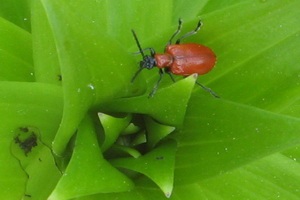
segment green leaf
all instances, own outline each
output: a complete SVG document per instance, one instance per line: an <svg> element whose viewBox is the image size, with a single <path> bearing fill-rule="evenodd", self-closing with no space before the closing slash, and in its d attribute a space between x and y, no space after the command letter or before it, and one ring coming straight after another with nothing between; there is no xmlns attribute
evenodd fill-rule
<svg viewBox="0 0 300 200"><path fill-rule="evenodd" d="M129 88L132 72L128 69L135 67L131 63L130 58L123 48L119 44L103 31L103 27L101 25L105 18L97 12L104 7L100 2L90 2L86 5L86 1L78 1L74 2L64 1L55 2L46 0L42 0L55 40L62 73L65 105L62 123L53 143L53 149L55 153L62 154L68 141L74 133L79 123L83 118L89 108L94 104L100 104L114 97L123 96L133 92ZM89 15L78 15L75 13L89 13ZM82 32L78 30L90 30Z"/></svg>
<svg viewBox="0 0 300 200"><path fill-rule="evenodd" d="M31 9L32 17L32 31L33 49L33 53L35 76L37 82L41 82L50 83L54 84L61 85L62 78L59 61L57 49L54 36L52 31L44 8L40 0L33 0Z"/></svg>
<svg viewBox="0 0 300 200"><path fill-rule="evenodd" d="M108 149L111 145L115 143L118 137L122 132L129 124L132 117L133 116L129 115L122 117L115 117L102 113L98 113L98 116L102 126L104 130L104 141L101 148L103 152Z"/></svg>
<svg viewBox="0 0 300 200"><path fill-rule="evenodd" d="M229 7L218 13L204 20L210 22L205 24L202 33L214 29L208 37L195 36L195 38L200 37L204 40L214 39L209 44L217 54L218 60L216 68L207 76L202 78L206 80L210 79L211 87L222 97L233 101L247 104L271 110L281 107L280 104L284 104L294 100L290 98L283 98L295 94L298 88L298 66L294 64L299 61L298 55L300 51L296 44L299 42L297 20L293 20L300 16L299 12L294 8L298 6L299 1L292 1L288 4L280 1L269 2L252 4L252 2L244 3ZM225 13L237 13L236 15L225 18L221 24L218 20ZM242 13L238 10L244 10Z"/></svg>
<svg viewBox="0 0 300 200"><path fill-rule="evenodd" d="M127 98L118 99L111 101L100 108L107 111L116 112L124 112L145 114L150 116L162 123L175 126L180 126L184 118L185 110L193 88L195 83L196 76L192 75L188 77L166 87L158 90L154 97L149 98L147 93L142 96Z"/></svg>
<svg viewBox="0 0 300 200"><path fill-rule="evenodd" d="M94 194L127 191L133 187L132 181L109 164L102 156L98 143L91 119L89 118L85 118L79 127L76 136L75 148L71 159L67 168L63 176L58 183L52 194L50 195L49 199L59 199L61 200L74 198Z"/></svg>
<svg viewBox="0 0 300 200"><path fill-rule="evenodd" d="M150 152L144 155L137 158L123 158L115 159L110 161L114 166L128 169L136 171L145 175L155 182L159 186L166 196L166 197L170 197L173 189L173 182L174 176L173 171L175 162L175 158L176 144L174 141L169 141L160 145L154 149Z"/></svg>
<svg viewBox="0 0 300 200"><path fill-rule="evenodd" d="M234 168L236 168L267 155L290 148L300 143L298 131L300 127L299 119L266 111L252 107L242 105L222 100L213 100L197 95L192 98L187 113L184 125L182 129L178 134L178 150L176 160L177 161L175 178L179 182L189 183L213 176ZM186 171L192 171L194 172L187 176ZM203 109L205 113L199 115Z"/></svg>
<svg viewBox="0 0 300 200"><path fill-rule="evenodd" d="M141 156L141 153L137 150L131 147L129 147L122 145L115 145L117 144L113 145L111 149L110 148L108 152L105 153L110 157L114 157L112 156L117 155L117 157L127 156L129 155L135 158L137 158Z"/></svg>
<svg viewBox="0 0 300 200"><path fill-rule="evenodd" d="M0 69L0 80L3 81L26 81L30 82L34 81L34 75L32 67L32 65L25 62L17 57L2 49L0 49L0 58L2 67Z"/></svg>
<svg viewBox="0 0 300 200"><path fill-rule="evenodd" d="M28 65L32 65L32 56L31 35L27 32L8 21L0 17L0 33L1 35L0 40L0 44L1 52L3 52L7 54L11 54L9 55L17 58L16 59L25 63ZM14 70L16 69L11 69Z"/></svg>
<svg viewBox="0 0 300 200"><path fill-rule="evenodd" d="M141 44L152 44L147 42L149 38L156 39L161 37L160 33L164 32L165 28L171 26L171 22L173 21L172 12L173 0L166 0L162 1L158 0L154 0L146 2L138 0L132 0L130 1L102 1L101 3L103 6L101 10L106 20L103 29L111 36L115 38L126 47L135 46L134 50L128 51L131 53L137 51L136 46L130 29L134 29L141 38L143 42ZM162 51L164 47L160 47ZM136 64L133 66L137 67ZM147 47L147 46L141 45Z"/></svg>
<svg viewBox="0 0 300 200"><path fill-rule="evenodd" d="M272 1L258 2L246 1L240 2L234 1L233 5L222 7L222 10L218 10L203 16L204 25L201 34L193 36L193 40L206 41L216 51L218 58L218 63L215 69L209 74L203 77L203 82L209 82L211 87L220 95L222 100L216 102L200 96L191 98L190 105L184 125L180 135L176 171L175 176L177 183L190 183L194 181L198 182L199 190L203 189L203 193L209 199L224 199L231 194L238 195L241 184L244 191L250 190L249 194L244 194L249 198L263 187L255 184L247 185L242 183L236 184L225 178L217 179L219 174L225 173L233 169L247 167L250 162L258 161L264 157L299 145L299 115L297 111L299 106L299 65L294 63L299 63L299 27L296 19L300 17L296 7L300 6L298 1L292 1L288 3L280 1ZM219 186L225 189L215 194L214 184L206 193L202 186L205 179L214 177L219 181ZM234 179L252 182L246 174L234 174ZM274 188L267 193L274 194L278 190ZM228 185L235 184L235 187L224 187L224 182ZM194 171L190 176L186 176L186 171ZM289 171L289 164L283 170ZM281 176L282 172L277 172L277 176ZM282 193L290 193L288 189ZM260 165L261 170L264 170L264 166ZM295 172L292 176L298 177ZM286 184L293 183L287 180ZM292 195L285 199L290 199ZM287 115L298 117L294 118ZM297 177L294 181L298 181Z"/></svg>
<svg viewBox="0 0 300 200"><path fill-rule="evenodd" d="M0 161L2 163L0 170L0 179L1 177L0 187L3 188L0 195L1 199L20 199L26 194L44 198L50 194L57 180L57 175L58 171L52 157L49 149L45 145L50 146L59 125L62 112L62 95L60 87L45 84L33 83L27 83L5 82L0 82L0 108L1 112L0 119L2 125L0 129L1 136L0 155ZM38 128L40 135L40 140L44 144L38 143L37 149L33 148L31 153L28 153L27 164L23 165L20 159L13 155L13 147L16 130L27 126ZM22 156L24 157L24 151L17 146ZM36 156L29 157L33 151ZM39 186L43 187L42 191L39 190ZM24 170L26 170L30 176L27 175ZM39 184L40 180L44 184ZM41 161L37 158L40 157Z"/></svg>
<svg viewBox="0 0 300 200"><path fill-rule="evenodd" d="M28 177L28 182L27 180L25 194L43 199L47 198L55 186L61 175L61 174L56 165L50 148L44 144L41 140L41 136L38 128L34 127L26 126L28 127L19 127L14 132L13 139L11 146L11 152L14 157L19 161L22 168L26 173ZM45 181L47 183L45 186Z"/></svg>
<svg viewBox="0 0 300 200"><path fill-rule="evenodd" d="M0 81L34 81L34 76L32 63L32 59L30 58L32 49L31 44L31 38L30 34L14 24L0 17L0 36L1 34L0 43L0 58L1 62L0 73ZM19 47L22 46L22 48Z"/></svg>
<svg viewBox="0 0 300 200"><path fill-rule="evenodd" d="M173 22L177 23L178 18L184 19L186 21L191 20L196 18L194 17L198 15L200 10L209 2L211 1L207 0L196 0L192 1L178 0L174 0L173 3L174 8L173 9ZM219 4L221 3L220 1Z"/></svg>
<svg viewBox="0 0 300 200"><path fill-rule="evenodd" d="M145 120L146 127L147 133L147 144L150 149L154 147L159 142L175 130L175 127L163 125L158 123L152 119L148 117Z"/></svg>
<svg viewBox="0 0 300 200"><path fill-rule="evenodd" d="M30 6L31 0L22 0L24 1L14 0L7 1L5 0L1 0L0 3L0 16L10 21L23 29L28 30L26 31L30 32L30 17L31 19L30 12Z"/></svg>
<svg viewBox="0 0 300 200"><path fill-rule="evenodd" d="M299 199L299 181L300 175L299 173L300 167L299 163L278 153L264 158L246 166L232 171L217 177L204 181L201 185L203 190L207 194L207 198L224 199L231 199L233 195L237 199ZM197 187L201 187L199 183Z"/></svg>

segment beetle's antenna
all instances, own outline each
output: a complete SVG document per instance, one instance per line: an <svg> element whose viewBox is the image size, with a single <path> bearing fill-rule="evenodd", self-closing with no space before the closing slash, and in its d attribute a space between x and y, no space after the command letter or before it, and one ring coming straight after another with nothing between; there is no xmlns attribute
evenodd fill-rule
<svg viewBox="0 0 300 200"><path fill-rule="evenodd" d="M136 34L134 30L132 28L131 32L132 31L134 38L139 49L139 51L144 59L145 56L139 42ZM138 73L140 71L139 69Z"/></svg>

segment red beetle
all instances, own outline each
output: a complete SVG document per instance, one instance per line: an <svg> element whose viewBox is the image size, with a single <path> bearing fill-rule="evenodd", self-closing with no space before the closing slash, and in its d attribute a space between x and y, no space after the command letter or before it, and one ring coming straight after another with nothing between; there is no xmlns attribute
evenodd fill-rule
<svg viewBox="0 0 300 200"><path fill-rule="evenodd" d="M195 30L189 32L177 39L176 43L172 44L173 38L180 32L182 25L182 21L180 18L178 28L173 35L172 35L165 48L165 52L162 54L157 54L153 48L148 48L142 49L139 42L136 34L133 29L132 32L136 42L139 49L139 53L142 55L143 59L140 63L140 69L137 71L132 79L132 83L137 76L144 68L151 69L155 66L159 68L159 73L160 77L149 96L152 97L155 93L161 81L163 74L166 73L170 75L171 79L175 82L175 80L171 74L187 76L196 73L200 75L208 73L214 66L216 62L216 56L213 51L209 48L203 45L194 43L180 44L180 41L185 38L195 34L199 31L202 24L201 20L199 21ZM215 97L220 97L210 89L201 84L197 82L197 84L210 93ZM143 51L150 50L150 55L145 55Z"/></svg>

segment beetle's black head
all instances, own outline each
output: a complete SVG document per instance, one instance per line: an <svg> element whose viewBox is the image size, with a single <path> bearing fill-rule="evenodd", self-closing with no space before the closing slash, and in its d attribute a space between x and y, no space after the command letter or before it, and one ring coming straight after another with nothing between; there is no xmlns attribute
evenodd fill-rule
<svg viewBox="0 0 300 200"><path fill-rule="evenodd" d="M156 62L154 57L151 55L148 55L144 56L144 57L142 61L140 61L140 66L141 68L152 69L155 65L156 67Z"/></svg>

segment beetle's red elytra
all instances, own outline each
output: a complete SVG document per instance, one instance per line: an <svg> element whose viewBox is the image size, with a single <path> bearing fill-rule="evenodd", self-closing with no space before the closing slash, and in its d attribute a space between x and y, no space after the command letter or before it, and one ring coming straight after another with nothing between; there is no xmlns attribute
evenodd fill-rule
<svg viewBox="0 0 300 200"><path fill-rule="evenodd" d="M216 61L216 57L212 50L205 46L198 44L192 43L187 44L179 44L171 45L167 46L166 50L164 54L155 54L154 57L156 61L157 67L160 68L168 67L173 74L186 76L190 75L194 73L201 75L208 73L214 66Z"/></svg>
<svg viewBox="0 0 300 200"><path fill-rule="evenodd" d="M161 54L155 53L155 50L152 48L148 48L142 49L136 34L134 30L132 30L133 35L137 45L139 49L139 53L142 55L143 59L140 63L140 67L133 77L131 82L133 82L139 73L144 69L151 69L155 67L159 68L159 78L151 93L150 92L149 97L153 97L160 83L162 78L165 73L169 74L172 80L175 82L175 80L171 74L186 76L196 73L199 75L205 74L212 70L215 65L216 61L216 56L214 52L209 48L201 44L193 43L180 44L180 41L185 38L195 34L199 31L202 24L201 20L199 21L195 30L189 32L177 39L176 43L172 45L172 41L176 35L180 32L182 25L182 21L180 18L178 28L172 36L165 47L165 52ZM196 83L215 97L219 98L219 96L210 89L206 87L198 82ZM150 55L145 55L144 52L146 51L150 51Z"/></svg>

